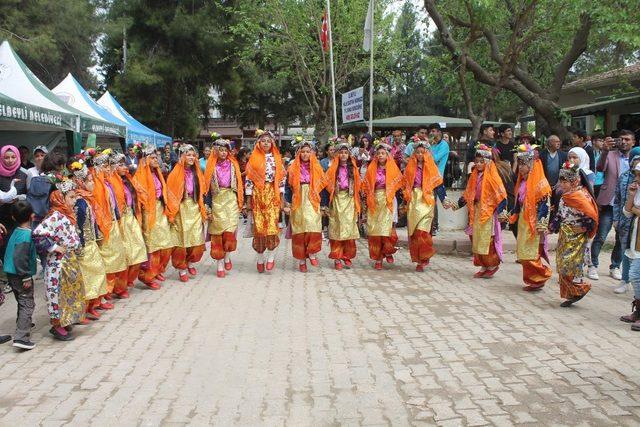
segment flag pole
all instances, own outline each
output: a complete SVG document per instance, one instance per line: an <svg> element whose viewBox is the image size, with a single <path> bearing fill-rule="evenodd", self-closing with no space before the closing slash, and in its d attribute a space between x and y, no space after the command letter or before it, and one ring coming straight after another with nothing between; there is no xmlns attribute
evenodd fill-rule
<svg viewBox="0 0 640 427"><path fill-rule="evenodd" d="M370 113L369 124L369 134L373 136L373 85L374 69L373 65L374 55L374 13L375 9L373 1L370 2L371 12L371 34L370 57L370 77L369 100Z"/></svg>
<svg viewBox="0 0 640 427"><path fill-rule="evenodd" d="M336 96L335 79L334 70L333 47L332 28L331 23L330 0L326 0L328 32L329 38L330 60L331 75L332 89L333 113L333 124L334 136L338 137L337 117Z"/></svg>

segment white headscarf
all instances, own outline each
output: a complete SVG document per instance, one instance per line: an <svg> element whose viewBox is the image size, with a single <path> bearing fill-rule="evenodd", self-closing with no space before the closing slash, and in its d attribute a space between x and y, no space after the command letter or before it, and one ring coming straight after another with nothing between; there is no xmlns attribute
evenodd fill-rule
<svg viewBox="0 0 640 427"><path fill-rule="evenodd" d="M594 173L589 169L590 161L589 157L587 153L583 148L578 147L574 147L569 150L569 154L574 152L578 157L580 162L579 166L582 171L587 175Z"/></svg>

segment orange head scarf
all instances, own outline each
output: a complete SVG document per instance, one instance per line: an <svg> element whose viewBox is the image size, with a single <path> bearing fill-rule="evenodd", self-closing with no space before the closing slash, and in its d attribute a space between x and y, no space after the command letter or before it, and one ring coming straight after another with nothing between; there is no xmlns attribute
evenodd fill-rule
<svg viewBox="0 0 640 427"><path fill-rule="evenodd" d="M493 216L495 210L502 201L506 199L507 194L499 174L496 166L494 162L485 159L485 167L481 184L480 213L480 222L484 223ZM479 173L476 167L474 167L468 182L463 196L467 204L469 215L469 223L473 224L475 213L475 200L477 181L479 178Z"/></svg>
<svg viewBox="0 0 640 427"><path fill-rule="evenodd" d="M244 192L243 179L238 162L231 154L229 150L227 157L227 160L231 161L232 171L235 175L237 187L237 196L239 209L242 209L244 202ZM218 159L214 152L212 151L207 160L204 175L204 187L203 194L209 193L213 177L216 172L216 167Z"/></svg>
<svg viewBox="0 0 640 427"><path fill-rule="evenodd" d="M431 196L436 187L442 184L443 180L430 152L426 149L423 156L422 173L422 185L423 199L429 206L435 202ZM418 162L415 150L408 162L404 174L404 188L403 190L404 198L407 203L411 201L413 186L418 166Z"/></svg>
<svg viewBox="0 0 640 427"><path fill-rule="evenodd" d="M314 153L311 153L309 161L309 171L310 175L309 192L309 199L315 211L318 212L320 203L320 193L326 186L326 178L321 166ZM301 186L301 175L302 161L300 157L302 150L298 150L296 157L289 167L288 172L288 181L292 191L292 210L296 210L300 208L302 199Z"/></svg>
<svg viewBox="0 0 640 427"><path fill-rule="evenodd" d="M94 188L93 193L95 202L96 218L96 222L104 238L106 242L109 238L110 230L112 226L113 220L111 213L111 202L107 187L106 188L104 172L93 169L91 173L92 173L94 180Z"/></svg>
<svg viewBox="0 0 640 427"><path fill-rule="evenodd" d="M125 180L130 184L135 194L131 194L134 196L134 214L139 223L142 224L142 209L143 203L146 198L146 189L142 185L127 169L124 175L120 176L124 188L125 184ZM155 187L154 189L154 195L155 193ZM125 198L125 204L126 202L126 196Z"/></svg>
<svg viewBox="0 0 640 427"><path fill-rule="evenodd" d="M164 214L168 214L166 206L168 198L167 191L167 186L164 177L159 168L152 169L148 157L143 157L140 161L137 170L133 179L139 184L141 190L139 193L139 197L142 209L144 209L145 213L146 226L149 227L147 231L151 230L155 226L156 216L156 193L154 177L154 173L161 183L162 187L162 195L165 206Z"/></svg>
<svg viewBox="0 0 640 427"><path fill-rule="evenodd" d="M106 215L102 212L101 208L96 202L95 196L94 192L89 191L86 186L86 178L84 179L77 177L72 178L76 184L77 188L76 193L90 205L93 210L95 218L96 224L100 220ZM90 172L87 176L91 176L94 181L94 189L95 187L95 179L94 175Z"/></svg>
<svg viewBox="0 0 640 427"><path fill-rule="evenodd" d="M179 210L180 204L184 198L185 185L186 153L181 155L181 158L169 175L167 179L167 193L168 197L167 206L167 215L170 222L173 222ZM198 182L198 188L197 200L203 220L207 218L207 214L203 198L205 186L204 177L196 158L196 162L192 167L194 177Z"/></svg>
<svg viewBox="0 0 640 427"><path fill-rule="evenodd" d="M73 225L77 225L77 220L73 209L68 206L65 201L63 193L59 190L54 190L50 195L50 208L47 215L51 215L54 212L58 212L69 219L69 220Z"/></svg>
<svg viewBox="0 0 640 427"><path fill-rule="evenodd" d="M551 194L551 188L545 176L542 164L539 159L535 159L529 173L525 184L526 186L525 199L521 209L524 215L524 218L529 227L530 236L534 236L536 232L537 216L537 206L539 202ZM518 175L514 193L516 200L519 196L519 190L521 183L521 177Z"/></svg>
<svg viewBox="0 0 640 427"><path fill-rule="evenodd" d="M593 229L589 234L589 238L593 238L597 231L599 220L598 211L598 207L594 199L584 187L578 187L578 188L563 194L562 199L566 205L583 213L588 217L595 221L595 225Z"/></svg>
<svg viewBox="0 0 640 427"><path fill-rule="evenodd" d="M247 179L251 180L255 187L259 189L263 188L265 184L266 168L266 161L265 157L267 153L263 149L259 138L250 156L245 170ZM279 205L280 203L280 196L279 185L285 175L281 155L275 144L275 142L272 138L272 142L270 152L274 157L276 169L273 183L275 192L274 190L275 203Z"/></svg>
<svg viewBox="0 0 640 427"><path fill-rule="evenodd" d="M338 170L340 165L340 161L337 153L326 173L326 180L327 182L326 189L329 194L329 201L332 202L335 191L338 176ZM351 162L353 174L353 187L355 206L355 211L356 215L360 213L361 209L360 197L361 185L360 175L355 158L351 154L348 161Z"/></svg>
<svg viewBox="0 0 640 427"><path fill-rule="evenodd" d="M402 174L396 163L390 155L388 155L385 167L385 181L386 203L388 209L393 210L393 202L396 192L401 188L403 183ZM363 182L367 203L367 208L370 212L374 212L376 207L375 190L376 178L379 162L375 159L368 165Z"/></svg>
<svg viewBox="0 0 640 427"><path fill-rule="evenodd" d="M112 171L106 174L106 180L111 186L113 190L116 201L118 211L122 216L123 211L126 206L126 199L124 189L124 185L120 176L116 171Z"/></svg>

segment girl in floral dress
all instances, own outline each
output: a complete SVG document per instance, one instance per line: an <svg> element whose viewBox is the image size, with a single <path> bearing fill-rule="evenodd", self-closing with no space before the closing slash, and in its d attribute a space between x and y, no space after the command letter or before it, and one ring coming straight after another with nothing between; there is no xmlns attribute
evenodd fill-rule
<svg viewBox="0 0 640 427"><path fill-rule="evenodd" d="M84 283L77 255L80 251L82 246L77 230L77 221L73 210L77 199L75 186L71 180L65 179L56 184L56 189L50 196L50 211L37 228L32 232L37 250L40 254L46 257L44 268L44 280L46 288L47 306L52 326L49 332L57 339L63 341L72 340L71 325L80 322L84 318L85 306Z"/></svg>

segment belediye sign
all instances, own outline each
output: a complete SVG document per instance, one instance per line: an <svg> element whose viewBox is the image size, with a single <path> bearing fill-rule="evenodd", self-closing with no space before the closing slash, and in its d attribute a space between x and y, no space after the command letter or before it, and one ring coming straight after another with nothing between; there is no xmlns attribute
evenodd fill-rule
<svg viewBox="0 0 640 427"><path fill-rule="evenodd" d="M364 119L364 111L363 107L364 103L363 92L363 86L342 94L342 122L347 123L362 120Z"/></svg>

